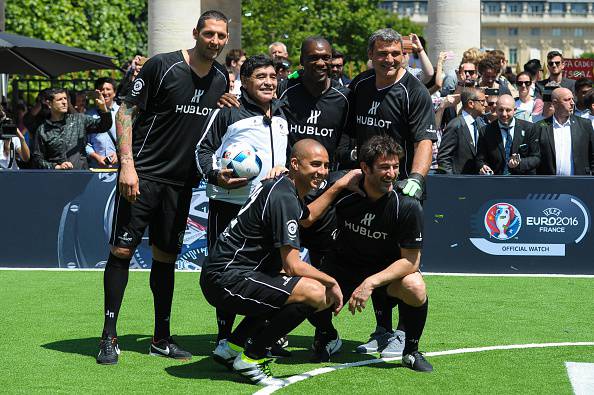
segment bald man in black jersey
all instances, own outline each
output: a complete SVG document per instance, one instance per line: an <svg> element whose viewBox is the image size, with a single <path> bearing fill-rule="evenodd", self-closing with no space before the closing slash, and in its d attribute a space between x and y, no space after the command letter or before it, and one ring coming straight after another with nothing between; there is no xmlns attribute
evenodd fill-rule
<svg viewBox="0 0 594 395"><path fill-rule="evenodd" d="M202 290L208 302L217 308L230 313L244 315L245 319L239 324L228 339L220 341L214 352L214 358L259 385L283 385L283 381L273 377L267 366L269 362L266 358L267 350L278 338L294 329L311 313L328 308L338 314L342 306L342 294L336 280L302 261L299 255L300 241L298 223L303 223L307 226L317 219L340 192L348 188L356 189L360 173L354 170L339 180L315 201L306 207L302 199L310 190L319 186L327 176L329 163L328 154L322 145L310 138L296 142L291 155L289 174L264 181L251 195L238 214L218 238L203 267L200 280Z"/></svg>
<svg viewBox="0 0 594 395"><path fill-rule="evenodd" d="M398 176L402 148L388 136L373 136L359 150L360 165L364 175L362 186L365 196L354 192L343 191L332 204L335 209L338 229L333 253L325 257L321 270L337 279L351 313L361 312L373 292L383 293L390 300L399 301L401 318L407 330L402 360L403 365L417 371L432 372L432 366L417 349L426 322L428 302L424 280L419 271L423 234L423 210L419 201L396 190L393 185ZM314 315L310 320L316 327L314 346L314 361L326 361L341 348L341 340L332 324L332 315L329 309Z"/></svg>

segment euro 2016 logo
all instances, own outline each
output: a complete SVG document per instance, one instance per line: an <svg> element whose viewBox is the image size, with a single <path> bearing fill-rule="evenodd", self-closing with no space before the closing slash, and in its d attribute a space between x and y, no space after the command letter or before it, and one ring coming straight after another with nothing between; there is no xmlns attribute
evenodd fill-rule
<svg viewBox="0 0 594 395"><path fill-rule="evenodd" d="M485 223L485 227L490 236L499 240L507 240L516 236L521 228L522 221L520 213L515 206L508 203L498 203L491 206L487 211L484 222Z"/></svg>

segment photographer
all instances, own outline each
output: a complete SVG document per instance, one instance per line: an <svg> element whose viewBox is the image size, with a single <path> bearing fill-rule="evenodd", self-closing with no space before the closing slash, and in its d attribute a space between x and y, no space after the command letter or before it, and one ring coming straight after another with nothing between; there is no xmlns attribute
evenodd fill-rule
<svg viewBox="0 0 594 395"><path fill-rule="evenodd" d="M6 115L1 105L0 106L0 170L9 169L15 170L19 169L17 162L17 154L20 161L24 162L28 162L30 158L30 153L29 148L23 135L14 124Z"/></svg>
<svg viewBox="0 0 594 395"><path fill-rule="evenodd" d="M81 170L88 169L88 165L85 150L86 145L87 133L98 133L108 131L112 124L112 118L105 105L105 101L99 91L95 101L100 111L100 118L94 118L88 115L76 113L69 113L68 99L66 90L58 88L49 90L43 104L47 117L37 130L35 137L35 143L33 151L33 157L36 167L42 169L71 170Z"/></svg>

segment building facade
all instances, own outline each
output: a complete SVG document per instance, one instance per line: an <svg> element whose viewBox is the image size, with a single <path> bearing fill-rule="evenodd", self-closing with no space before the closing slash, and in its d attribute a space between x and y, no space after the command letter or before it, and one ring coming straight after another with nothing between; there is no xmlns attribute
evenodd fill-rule
<svg viewBox="0 0 594 395"><path fill-rule="evenodd" d="M506 53L511 66L521 66L530 59L535 58L546 60L546 54L552 50L558 50L568 58L578 58L585 52L594 52L594 1L590 0L559 1L551 0L541 1L481 1L481 47L487 49L499 48ZM422 26L426 26L428 22L428 1L382 1L380 7L409 18Z"/></svg>

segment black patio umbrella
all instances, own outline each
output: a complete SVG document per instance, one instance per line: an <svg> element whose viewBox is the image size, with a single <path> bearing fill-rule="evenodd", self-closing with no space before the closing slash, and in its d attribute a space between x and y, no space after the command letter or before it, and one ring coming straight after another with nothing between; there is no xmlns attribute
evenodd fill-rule
<svg viewBox="0 0 594 395"><path fill-rule="evenodd" d="M0 73L31 75L41 75L49 78L53 78L65 73L77 71L101 69L115 69L119 68L112 62L112 57L77 48L4 32L0 32Z"/></svg>

